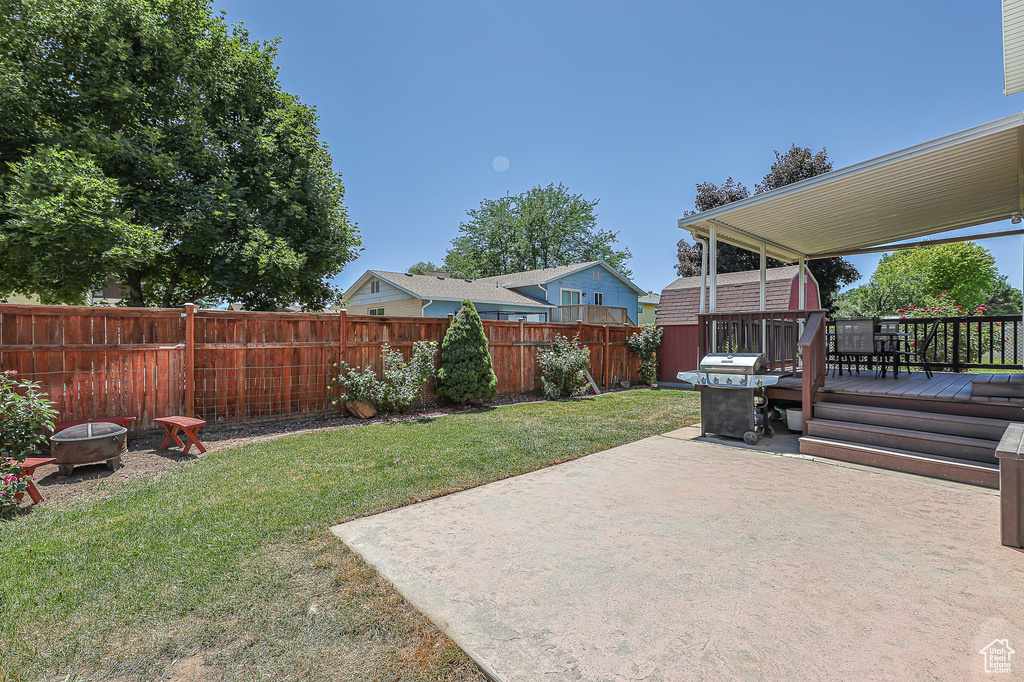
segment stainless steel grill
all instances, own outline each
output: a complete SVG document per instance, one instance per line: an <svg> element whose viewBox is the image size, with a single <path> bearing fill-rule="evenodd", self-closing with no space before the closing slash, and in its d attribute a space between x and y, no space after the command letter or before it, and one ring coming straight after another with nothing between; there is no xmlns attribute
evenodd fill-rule
<svg viewBox="0 0 1024 682"><path fill-rule="evenodd" d="M766 359L764 354L754 353L712 353L705 356L699 364L699 371L679 372L676 377L701 388L701 434L712 433L722 436L742 438L751 445L756 444L762 434L770 438L774 434L767 422L766 408L767 402L763 389L778 382L779 376L766 373Z"/></svg>

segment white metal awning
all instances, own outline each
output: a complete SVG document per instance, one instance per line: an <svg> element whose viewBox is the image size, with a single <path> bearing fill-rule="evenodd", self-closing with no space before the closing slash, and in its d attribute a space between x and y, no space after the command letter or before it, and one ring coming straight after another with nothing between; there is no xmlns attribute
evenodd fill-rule
<svg viewBox="0 0 1024 682"><path fill-rule="evenodd" d="M1024 0L1003 0L1002 5L1003 50L1004 62L1004 95L1010 95L1024 91Z"/></svg>
<svg viewBox="0 0 1024 682"><path fill-rule="evenodd" d="M768 256L787 262L845 254L864 249L1007 219L1024 212L1024 113L1020 113L707 211L679 219L678 227L707 238L715 227L718 240L756 251L765 243Z"/></svg>

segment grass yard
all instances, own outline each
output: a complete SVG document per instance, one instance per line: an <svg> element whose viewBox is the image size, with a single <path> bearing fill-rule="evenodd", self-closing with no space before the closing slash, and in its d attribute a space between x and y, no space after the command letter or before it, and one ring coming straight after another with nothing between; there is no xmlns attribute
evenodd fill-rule
<svg viewBox="0 0 1024 682"><path fill-rule="evenodd" d="M112 490L107 497L63 506L45 506L0 521L0 680L151 680L163 676L173 679L404 680L482 680L467 657L329 532L329 525L540 468L699 421L699 402L694 392L637 390L565 403L532 403L420 421L325 430L275 439L209 454L194 464Z"/></svg>

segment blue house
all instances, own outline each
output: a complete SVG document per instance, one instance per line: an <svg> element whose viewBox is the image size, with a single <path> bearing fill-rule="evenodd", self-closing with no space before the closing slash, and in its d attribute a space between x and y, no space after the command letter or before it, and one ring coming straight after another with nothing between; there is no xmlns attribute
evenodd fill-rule
<svg viewBox="0 0 1024 682"><path fill-rule="evenodd" d="M637 324L638 297L646 293L601 260L478 279L461 279L442 272L419 275L372 270L363 274L345 294L345 306L349 313L409 317L443 317L460 309L463 299L471 299L483 319L567 322L581 321L599 324Z"/></svg>

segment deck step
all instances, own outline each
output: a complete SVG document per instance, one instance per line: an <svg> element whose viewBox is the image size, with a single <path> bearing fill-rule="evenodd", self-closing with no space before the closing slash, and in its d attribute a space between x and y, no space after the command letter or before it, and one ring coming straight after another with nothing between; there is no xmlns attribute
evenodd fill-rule
<svg viewBox="0 0 1024 682"><path fill-rule="evenodd" d="M826 419L812 418L807 425L807 435L847 442L928 454L986 463L996 464L995 450L998 445L998 440L981 439L962 436L886 426L879 426Z"/></svg>
<svg viewBox="0 0 1024 682"><path fill-rule="evenodd" d="M999 488L999 464L984 463L918 452L867 445L811 436L805 436L800 439L800 453L809 455L920 475L997 489Z"/></svg>
<svg viewBox="0 0 1024 682"><path fill-rule="evenodd" d="M982 374L971 379L971 396L1019 398L1024 395L1024 375L1018 374Z"/></svg>
<svg viewBox="0 0 1024 682"><path fill-rule="evenodd" d="M986 440L999 441L1010 422L1006 420L945 414L834 403L821 402L814 404L814 417L837 421L954 435Z"/></svg>

